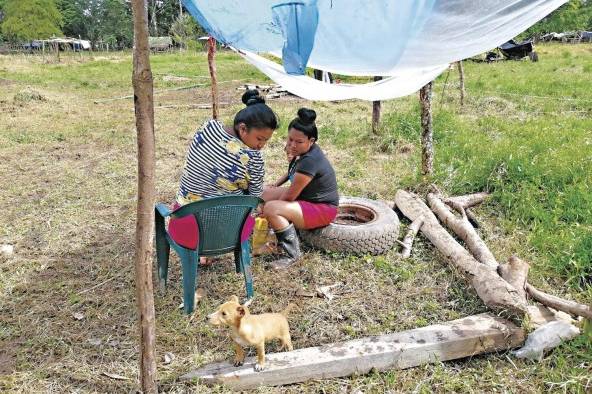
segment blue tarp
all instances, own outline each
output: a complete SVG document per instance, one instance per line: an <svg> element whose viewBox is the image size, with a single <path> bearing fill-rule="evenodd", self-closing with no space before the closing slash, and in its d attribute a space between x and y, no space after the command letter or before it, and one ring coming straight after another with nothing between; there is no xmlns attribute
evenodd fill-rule
<svg viewBox="0 0 592 394"><path fill-rule="evenodd" d="M473 56L498 46L520 33L567 1L565 0L310 0L291 1L263 0L183 0L187 9L208 32L219 41L240 50L256 53L269 52L283 59L285 75L303 74L306 66L341 74L351 75L407 77L412 74L425 76L427 70L444 69L446 64ZM304 92L306 98L315 95ZM254 61L257 66L263 62Z"/></svg>

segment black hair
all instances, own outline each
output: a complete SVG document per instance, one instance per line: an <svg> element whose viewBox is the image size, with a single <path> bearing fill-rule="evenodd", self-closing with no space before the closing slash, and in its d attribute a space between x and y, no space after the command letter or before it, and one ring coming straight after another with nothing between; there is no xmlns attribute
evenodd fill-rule
<svg viewBox="0 0 592 394"><path fill-rule="evenodd" d="M308 137L308 139L314 138L316 142L318 139L318 132L317 127L315 123L316 116L316 112L314 110L306 108L300 108L297 113L298 116L291 121L288 127L288 131L289 129L294 128L300 131Z"/></svg>
<svg viewBox="0 0 592 394"><path fill-rule="evenodd" d="M237 127L240 123L244 123L248 129L254 128L269 128L273 130L277 129L278 125L278 118L271 108L265 104L265 99L259 95L258 90L247 90L242 97L242 101L246 106L235 115L234 122L234 128L237 132Z"/></svg>

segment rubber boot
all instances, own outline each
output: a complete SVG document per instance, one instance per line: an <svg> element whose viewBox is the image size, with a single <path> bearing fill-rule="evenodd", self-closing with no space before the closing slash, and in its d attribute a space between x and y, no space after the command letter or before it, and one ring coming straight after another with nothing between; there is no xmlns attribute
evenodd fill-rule
<svg viewBox="0 0 592 394"><path fill-rule="evenodd" d="M288 268L299 260L302 255L300 248L300 244L297 232L293 224L291 224L284 229L275 232L278 244L287 255L287 257L282 258L271 263L272 268L277 269L281 269Z"/></svg>

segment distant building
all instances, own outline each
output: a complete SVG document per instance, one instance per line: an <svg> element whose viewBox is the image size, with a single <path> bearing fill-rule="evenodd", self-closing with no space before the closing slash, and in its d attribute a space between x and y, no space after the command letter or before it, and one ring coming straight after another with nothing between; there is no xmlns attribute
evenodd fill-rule
<svg viewBox="0 0 592 394"><path fill-rule="evenodd" d="M155 51L164 51L168 50L173 47L173 42L171 37L169 36L165 36L163 37L149 37L149 44L150 50Z"/></svg>

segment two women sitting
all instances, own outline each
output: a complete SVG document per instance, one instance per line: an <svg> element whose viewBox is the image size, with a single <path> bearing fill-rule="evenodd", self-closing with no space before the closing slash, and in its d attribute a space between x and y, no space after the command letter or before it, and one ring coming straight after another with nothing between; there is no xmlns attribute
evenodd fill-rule
<svg viewBox="0 0 592 394"><path fill-rule="evenodd" d="M296 229L311 229L326 226L335 218L339 199L335 174L331 165L317 144L318 132L315 122L316 114L313 110L302 108L298 111L298 116L289 123L286 150L291 159L286 174L272 186L264 186L264 160L260 152L278 127L278 118L256 90L249 90L241 97L245 107L234 116L233 128L225 127L219 120L209 120L196 132L188 151L186 161L174 207L203 199L225 195L250 195L262 197L265 202L262 213L276 233L278 244L287 256L272 263L273 268L285 268L296 262L302 256ZM197 244L197 224L194 217L189 216L171 220L168 230L176 242L188 248L195 248ZM290 187L281 186L289 180Z"/></svg>

